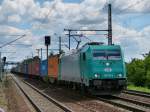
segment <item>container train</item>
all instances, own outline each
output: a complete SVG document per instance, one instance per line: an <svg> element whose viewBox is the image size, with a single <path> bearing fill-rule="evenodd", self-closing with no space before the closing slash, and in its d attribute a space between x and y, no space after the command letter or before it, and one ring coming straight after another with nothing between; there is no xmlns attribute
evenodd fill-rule
<svg viewBox="0 0 150 112"><path fill-rule="evenodd" d="M126 88L126 72L124 58L123 53L120 46L118 45L104 45L100 43L96 42L92 42L86 44L79 49L71 51L72 52L53 55L49 56L48 63L47 65L47 60L41 60L37 57L33 58L34 59L29 59L19 64L19 65L12 69L12 72L24 74L24 76L29 77L36 76L44 78L44 77L48 77L50 82L53 83L57 83L61 84L64 83L68 85L70 85L74 87L80 87L82 91L88 91L93 94L98 95L106 95L117 94L119 93Z"/></svg>

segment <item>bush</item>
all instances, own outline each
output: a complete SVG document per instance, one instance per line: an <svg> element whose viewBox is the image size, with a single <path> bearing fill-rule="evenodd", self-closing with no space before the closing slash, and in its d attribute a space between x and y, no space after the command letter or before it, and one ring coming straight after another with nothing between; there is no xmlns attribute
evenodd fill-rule
<svg viewBox="0 0 150 112"><path fill-rule="evenodd" d="M150 71L147 71L146 78L146 85L150 90Z"/></svg>
<svg viewBox="0 0 150 112"><path fill-rule="evenodd" d="M143 60L137 59L133 59L132 62L127 64L127 77L129 82L137 86L145 86L146 77L145 64Z"/></svg>

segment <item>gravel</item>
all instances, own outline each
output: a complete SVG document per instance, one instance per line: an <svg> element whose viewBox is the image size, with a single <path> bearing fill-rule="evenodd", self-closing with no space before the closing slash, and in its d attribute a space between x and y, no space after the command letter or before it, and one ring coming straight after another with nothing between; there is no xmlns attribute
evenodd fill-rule
<svg viewBox="0 0 150 112"><path fill-rule="evenodd" d="M44 97L40 94L27 85L25 84L21 81L19 81L19 82L21 86L27 93L34 102L35 104L36 102L36 106L37 104L39 108L40 106L40 109L44 112L65 112L60 108L58 107L47 99L47 98Z"/></svg>
<svg viewBox="0 0 150 112"><path fill-rule="evenodd" d="M147 103L149 103L150 105L150 98L143 97L135 95L125 94L127 93L122 93L118 96L125 98L132 99L137 101L141 101Z"/></svg>
<svg viewBox="0 0 150 112"><path fill-rule="evenodd" d="M29 83L35 86L39 89L46 93L47 94L51 97L52 97L65 105L69 108L76 112L124 112L128 111L117 107L101 101L94 98L86 97L88 96L83 96L77 91L71 90L73 89L68 89L64 87L49 85L46 86L43 82L40 81L40 82L36 80L28 80Z"/></svg>

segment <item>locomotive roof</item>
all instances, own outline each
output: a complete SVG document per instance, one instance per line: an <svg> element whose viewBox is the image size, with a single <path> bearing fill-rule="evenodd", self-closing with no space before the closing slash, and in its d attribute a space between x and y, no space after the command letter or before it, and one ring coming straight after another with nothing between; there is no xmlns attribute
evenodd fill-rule
<svg viewBox="0 0 150 112"><path fill-rule="evenodd" d="M120 45L110 45L98 44L99 43L93 44L94 43L90 44L88 43L86 44L81 48L80 49L81 52L85 52L86 51L89 49L120 49Z"/></svg>
<svg viewBox="0 0 150 112"><path fill-rule="evenodd" d="M70 51L63 54L61 55L64 56L77 53L78 52L85 52L89 49L93 50L96 49L120 49L120 45L105 45L101 42L90 42L92 43L87 43L84 45L79 49L74 49Z"/></svg>

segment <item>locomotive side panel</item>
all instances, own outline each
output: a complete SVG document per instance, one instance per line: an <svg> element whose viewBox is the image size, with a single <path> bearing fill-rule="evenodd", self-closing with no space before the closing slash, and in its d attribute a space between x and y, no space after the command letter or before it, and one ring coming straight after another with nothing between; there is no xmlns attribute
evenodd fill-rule
<svg viewBox="0 0 150 112"><path fill-rule="evenodd" d="M66 56L62 56L60 63L60 80L63 80L73 82L81 83L81 79L80 68L80 54L78 53L74 53Z"/></svg>

